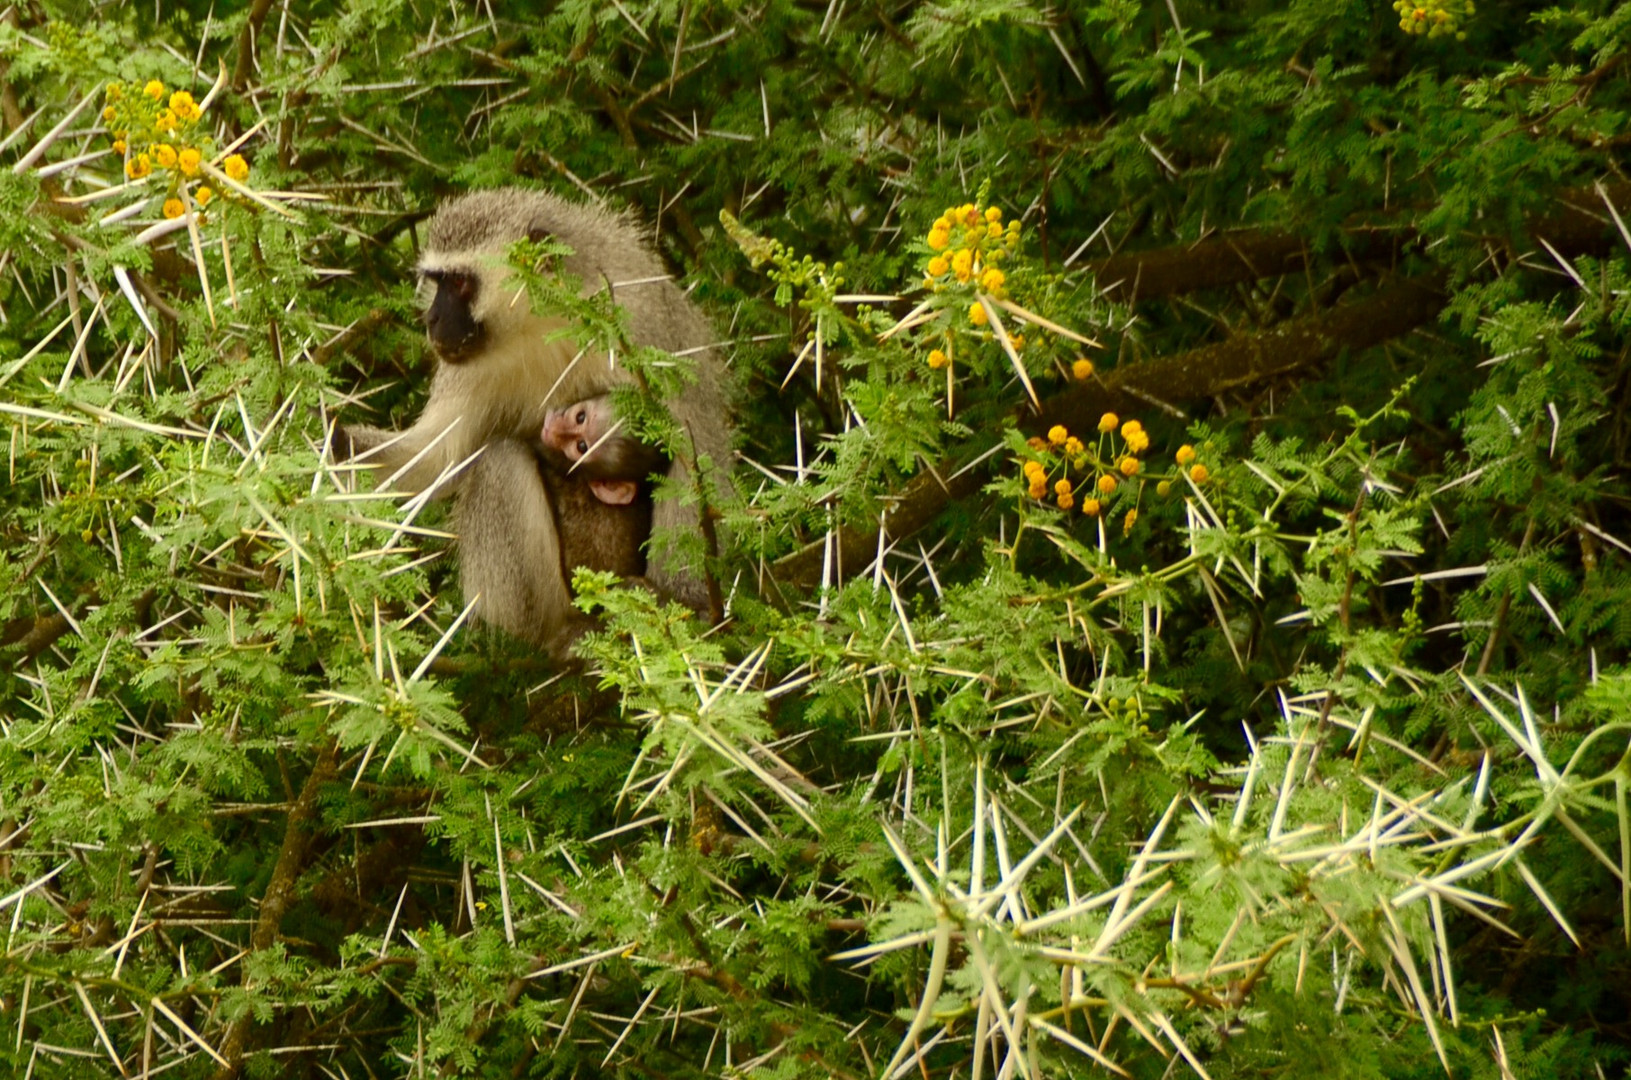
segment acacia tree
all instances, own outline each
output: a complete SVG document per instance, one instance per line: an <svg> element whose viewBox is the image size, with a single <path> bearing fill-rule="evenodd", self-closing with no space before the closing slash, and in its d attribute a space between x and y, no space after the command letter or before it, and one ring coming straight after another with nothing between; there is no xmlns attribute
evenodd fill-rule
<svg viewBox="0 0 1631 1080"><path fill-rule="evenodd" d="M36 0L0 12L0 420L8 433L0 561L0 1061L27 1076L849 1076L1622 1075L1631 1041L1631 703L1625 389L1631 182L1624 174L1631 6L1357 2L755 3L289 3L116 5ZM429 361L416 321L412 270L420 224L446 193L516 182L633 210L718 327L736 384L740 498L720 508L722 627L587 574L576 587L604 624L567 668L464 624L443 506L382 495L326 450L333 415L406 425L422 403ZM570 305L589 348L621 333L614 312L541 283L537 301ZM652 400L620 402L658 431Z"/></svg>

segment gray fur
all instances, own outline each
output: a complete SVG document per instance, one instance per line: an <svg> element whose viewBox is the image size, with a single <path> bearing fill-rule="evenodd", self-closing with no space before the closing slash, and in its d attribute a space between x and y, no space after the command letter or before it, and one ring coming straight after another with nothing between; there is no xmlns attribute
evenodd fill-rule
<svg viewBox="0 0 1631 1080"><path fill-rule="evenodd" d="M590 294L608 286L628 313L632 340L672 352L695 350L696 382L668 404L699 457L711 458L714 484L729 486L730 432L721 388L722 366L707 322L671 280L666 271L632 218L542 192L503 189L466 195L443 204L430 221L421 270L461 270L479 275L481 286L472 311L486 329L483 353L457 365L438 362L425 407L413 427L402 433L366 427L347 428L348 443L401 489L416 492L442 480L437 494L457 493L463 585L467 601L480 594L477 615L488 623L541 644L555 644L573 616L559 558L560 546L546 492L529 451L549 408L593 397L631 379L626 369L602 352L577 353L567 340L545 343L544 336L560 325L534 316L523 293L506 286L503 253L510 243L540 229L575 250L563 263ZM697 608L707 603L701 570L667 557L653 557L647 575L657 588ZM697 534L700 528L697 507L669 499L656 505L653 527ZM670 475L688 478L688 466L677 458ZM457 466L475 453L480 455L460 471Z"/></svg>

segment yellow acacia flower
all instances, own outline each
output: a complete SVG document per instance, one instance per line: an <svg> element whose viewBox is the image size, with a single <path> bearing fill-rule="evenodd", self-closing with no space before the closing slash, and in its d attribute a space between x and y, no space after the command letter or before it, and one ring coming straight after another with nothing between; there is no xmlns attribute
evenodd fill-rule
<svg viewBox="0 0 1631 1080"><path fill-rule="evenodd" d="M1035 436L1027 438L1027 444L1031 449L1039 451L1047 449L1048 445L1045 439Z"/></svg>
<svg viewBox="0 0 1631 1080"><path fill-rule="evenodd" d="M1024 348L1026 343L1026 338L1021 334L1015 334L1011 336L1010 341L1016 351Z"/></svg>
<svg viewBox="0 0 1631 1080"><path fill-rule="evenodd" d="M986 236L991 239L997 239L1001 238L1004 232L1003 227L999 224L993 222L987 226Z"/></svg>
<svg viewBox="0 0 1631 1080"><path fill-rule="evenodd" d="M1100 513L1101 507L1101 501L1095 498L1087 498L1082 505L1083 515L1096 516Z"/></svg>
<svg viewBox="0 0 1631 1080"><path fill-rule="evenodd" d="M949 231L937 227L930 230L927 236L927 243L932 250L941 251L949 245Z"/></svg>
<svg viewBox="0 0 1631 1080"><path fill-rule="evenodd" d="M139 154L126 163L126 173L129 178L134 180L143 178L149 175L152 169L151 160L147 154Z"/></svg>
<svg viewBox="0 0 1631 1080"><path fill-rule="evenodd" d="M1125 437L1130 451L1136 454L1141 453L1149 447L1150 440L1146 432L1140 429Z"/></svg>
<svg viewBox="0 0 1631 1080"><path fill-rule="evenodd" d="M1125 517L1123 527L1124 533L1130 532L1136 523L1138 516L1138 510L1135 508L1128 511Z"/></svg>
<svg viewBox="0 0 1631 1080"><path fill-rule="evenodd" d="M1105 474L1098 479L1097 486L1100 493L1107 496L1113 493L1117 486L1117 482L1114 476L1109 474Z"/></svg>
<svg viewBox="0 0 1631 1080"><path fill-rule="evenodd" d="M171 131L175 129L177 125L177 121L174 113L167 109L163 109L158 115L153 122L154 128L160 131Z"/></svg>
<svg viewBox="0 0 1631 1080"><path fill-rule="evenodd" d="M180 199L174 198L170 198L164 202L162 209L163 215L166 219L175 219L181 217L184 212L184 206Z"/></svg>
<svg viewBox="0 0 1631 1080"><path fill-rule="evenodd" d="M1046 495L1046 485L1044 477L1037 476L1032 478L1028 489L1028 493L1031 498L1040 500Z"/></svg>
<svg viewBox="0 0 1631 1080"><path fill-rule="evenodd" d="M1072 373L1074 378L1078 380L1086 380L1093 374L1094 368L1092 362L1084 358L1079 357L1074 362L1072 366Z"/></svg>
<svg viewBox="0 0 1631 1080"><path fill-rule="evenodd" d="M123 97L123 87L121 83L115 81L108 84L105 91L106 99L110 101L120 101Z"/></svg>
<svg viewBox="0 0 1631 1080"><path fill-rule="evenodd" d="M111 104L102 110L102 117L105 122L113 122L117 116L117 111Z"/></svg>
<svg viewBox="0 0 1631 1080"><path fill-rule="evenodd" d="M1027 460L1022 467L1022 471L1027 478L1046 473L1040 462L1032 460Z"/></svg>
<svg viewBox="0 0 1631 1080"><path fill-rule="evenodd" d="M1190 478L1197 484L1205 482L1208 478L1209 472L1204 464L1195 464L1189 471Z"/></svg>
<svg viewBox="0 0 1631 1080"><path fill-rule="evenodd" d="M1068 435L1067 429L1061 425L1054 425L1048 431L1047 436L1049 443L1054 446L1061 446L1067 441Z"/></svg>
<svg viewBox="0 0 1631 1080"><path fill-rule="evenodd" d="M178 90L169 97L169 108L179 117L190 119L192 111L196 107L192 95L184 90Z"/></svg>
<svg viewBox="0 0 1631 1080"><path fill-rule="evenodd" d="M1075 457L1080 455L1084 452L1085 448L1081 440L1073 436L1069 436L1065 441L1064 446L1065 453L1071 457Z"/></svg>
<svg viewBox="0 0 1631 1080"><path fill-rule="evenodd" d="M1119 426L1119 418L1113 413L1108 412L1103 414L1098 424L1098 430L1102 433L1108 433L1113 431Z"/></svg>
<svg viewBox="0 0 1631 1080"><path fill-rule="evenodd" d="M177 154L173 146L166 144L160 144L155 148L153 153L158 165L164 168L173 168L177 162Z"/></svg>
<svg viewBox="0 0 1631 1080"><path fill-rule="evenodd" d="M1142 432L1142 427L1141 422L1135 419L1130 419L1121 425L1121 433L1124 439L1130 439L1135 432Z"/></svg>
<svg viewBox="0 0 1631 1080"><path fill-rule="evenodd" d="M976 326L983 326L987 324L988 319L983 305L977 302L970 305L969 314L969 318L971 323Z"/></svg>
<svg viewBox="0 0 1631 1080"><path fill-rule="evenodd" d="M207 205L214 195L212 189L207 186L201 186L197 190L194 196L195 200L200 207Z"/></svg>
<svg viewBox="0 0 1631 1080"><path fill-rule="evenodd" d="M1074 505L1074 496L1069 493L1058 494L1057 503L1060 509L1067 510L1071 509Z"/></svg>
<svg viewBox="0 0 1631 1080"><path fill-rule="evenodd" d="M188 147L182 149L178 155L177 164L183 174L190 177L196 175L199 169L201 158L200 152L194 148Z"/></svg>
<svg viewBox="0 0 1631 1080"><path fill-rule="evenodd" d="M1177 463L1181 466L1187 465L1195 459L1196 453L1192 445L1184 444L1178 450L1175 455Z"/></svg>
<svg viewBox="0 0 1631 1080"><path fill-rule="evenodd" d="M1128 456L1123 458L1119 463L1119 469L1126 476L1131 477L1135 475L1140 471L1141 465L1140 460L1135 457Z"/></svg>
<svg viewBox="0 0 1631 1080"><path fill-rule="evenodd" d="M930 275L937 276L944 275L948 269L948 262L944 256L938 255L930 259L927 265L927 270Z"/></svg>
<svg viewBox="0 0 1631 1080"><path fill-rule="evenodd" d="M948 364L949 360L946 354L941 349L932 349L929 354L927 360L929 366L934 369L939 369L944 367Z"/></svg>
<svg viewBox="0 0 1631 1080"><path fill-rule="evenodd" d="M984 271L980 280L981 287L986 291L994 295L999 295L1006 281L1005 274L1000 270L991 268Z"/></svg>
<svg viewBox="0 0 1631 1080"><path fill-rule="evenodd" d="M145 95L155 100L162 98L164 94L164 88L162 83L157 80L150 80L144 87L143 92Z"/></svg>
<svg viewBox="0 0 1631 1080"><path fill-rule="evenodd" d="M953 256L951 260L951 269L960 281L967 281L972 274L972 253L966 249L960 249Z"/></svg>
<svg viewBox="0 0 1631 1080"><path fill-rule="evenodd" d="M113 142L112 147L115 153L123 155L127 149L127 145L124 140L120 139Z"/></svg>

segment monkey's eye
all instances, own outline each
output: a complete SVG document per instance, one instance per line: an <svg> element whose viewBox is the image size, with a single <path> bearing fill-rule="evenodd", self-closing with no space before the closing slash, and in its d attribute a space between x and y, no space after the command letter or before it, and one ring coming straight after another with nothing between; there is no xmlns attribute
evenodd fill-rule
<svg viewBox="0 0 1631 1080"><path fill-rule="evenodd" d="M581 425L587 422L587 409L580 409L575 416L575 422Z"/></svg>
<svg viewBox="0 0 1631 1080"><path fill-rule="evenodd" d="M582 455L588 452L588 445L586 441L580 439L576 445L577 452Z"/></svg>

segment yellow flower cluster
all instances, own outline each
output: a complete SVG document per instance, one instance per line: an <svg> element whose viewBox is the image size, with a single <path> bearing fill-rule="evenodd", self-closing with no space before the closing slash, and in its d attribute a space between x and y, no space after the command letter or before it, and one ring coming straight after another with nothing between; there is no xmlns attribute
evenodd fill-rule
<svg viewBox="0 0 1631 1080"><path fill-rule="evenodd" d="M1139 475L1144 467L1138 455L1149 447L1150 441L1138 420L1130 420L1123 425L1114 414L1106 413L1097 425L1101 436L1095 447L1090 448L1061 425L1051 427L1046 438L1035 438L1029 441L1030 448L1047 458L1027 459L1022 466L1028 495L1037 500L1047 499L1050 469L1044 460L1054 463L1065 474L1052 485L1055 503L1062 509L1073 509L1077 487L1068 475L1073 471L1081 474L1081 482L1090 495L1082 501L1083 514L1098 516L1103 508L1103 500L1114 494L1121 483ZM1119 446L1112 440L1118 429L1121 437Z"/></svg>
<svg viewBox="0 0 1631 1080"><path fill-rule="evenodd" d="M190 92L180 89L169 94L161 81L151 80L140 86L110 82L105 89L105 106L101 114L112 138L112 149L124 157L124 172L130 180L140 180L152 175L156 167L170 173L169 194L161 209L166 218L178 218L186 211L185 195L188 182L198 177L203 168L204 152L201 146L210 142L207 133L198 130L203 111ZM224 173L236 182L244 182L251 172L248 162L240 155L232 154L221 163ZM216 192L202 184L190 193L201 210L215 198Z"/></svg>
<svg viewBox="0 0 1631 1080"><path fill-rule="evenodd" d="M962 206L948 208L932 225L925 239L932 253L925 266L925 285L938 292L953 284L972 285L991 297L1005 297L1006 275L998 265L1017 250L1021 233L1019 221L1013 221L1004 226L1002 210L994 206L984 207L965 202ZM987 325L985 307L976 300L968 308L970 324L977 327Z"/></svg>
<svg viewBox="0 0 1631 1080"><path fill-rule="evenodd" d="M1044 437L1032 437L1027 444L1035 456L1027 457L1021 465L1027 495L1033 500L1054 502L1060 509L1073 510L1080 494L1086 493L1080 504L1083 515L1098 516L1105 510L1105 503L1125 484L1138 481L1140 493L1147 472L1143 455L1150 449L1151 439L1137 419L1121 420L1115 413L1104 413L1097 424L1098 440L1090 447L1060 424L1050 428ZM1198 462L1195 447L1185 444L1175 454L1178 469L1197 485L1210 478L1206 466ZM1160 476L1156 490L1163 496L1169 494L1176 471ZM1123 532L1129 532L1139 518L1136 504L1123 518Z"/></svg>
<svg viewBox="0 0 1631 1080"><path fill-rule="evenodd" d="M1465 40L1465 32L1460 29L1462 17L1473 15L1475 10L1473 0L1396 0L1393 7L1400 17L1400 27L1405 33L1435 38L1453 35L1459 40Z"/></svg>

